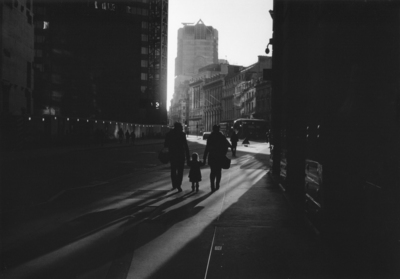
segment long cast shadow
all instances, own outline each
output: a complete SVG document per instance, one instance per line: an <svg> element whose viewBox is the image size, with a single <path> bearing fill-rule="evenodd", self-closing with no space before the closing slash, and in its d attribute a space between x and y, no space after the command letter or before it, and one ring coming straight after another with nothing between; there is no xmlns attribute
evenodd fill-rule
<svg viewBox="0 0 400 279"><path fill-rule="evenodd" d="M119 209L111 209L87 213L79 216L65 223L60 227L54 230L30 240L27 242L20 242L17 247L8 251L2 250L0 262L2 267L7 267L8 269L28 261L39 257L86 237L88 232L92 232L95 233L97 228L103 227L105 224L110 223L124 216L138 212L144 208L152 205L177 194L176 192L156 198L149 197L150 201L146 203L135 204ZM140 218L146 218L148 214L136 215ZM177 202L182 198L180 197Z"/></svg>

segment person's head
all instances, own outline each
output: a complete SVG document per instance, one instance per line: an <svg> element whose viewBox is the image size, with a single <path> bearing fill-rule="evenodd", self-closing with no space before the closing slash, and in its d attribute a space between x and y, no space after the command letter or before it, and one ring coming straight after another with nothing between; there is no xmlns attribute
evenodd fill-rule
<svg viewBox="0 0 400 279"><path fill-rule="evenodd" d="M214 132L219 132L220 130L220 126L216 124L217 125L213 125L212 130Z"/></svg>
<svg viewBox="0 0 400 279"><path fill-rule="evenodd" d="M183 131L183 127L181 123L177 122L175 122L174 125L174 130L179 131Z"/></svg>
<svg viewBox="0 0 400 279"><path fill-rule="evenodd" d="M194 152L192 154L192 161L198 161L198 153Z"/></svg>

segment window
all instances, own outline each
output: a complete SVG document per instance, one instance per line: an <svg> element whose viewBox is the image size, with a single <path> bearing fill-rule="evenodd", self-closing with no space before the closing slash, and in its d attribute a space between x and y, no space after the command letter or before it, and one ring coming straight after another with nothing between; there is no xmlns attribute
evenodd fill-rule
<svg viewBox="0 0 400 279"><path fill-rule="evenodd" d="M32 25L32 17L28 9L26 12L27 20L28 24Z"/></svg>
<svg viewBox="0 0 400 279"><path fill-rule="evenodd" d="M142 41L148 41L148 35L144 34L141 35Z"/></svg>
<svg viewBox="0 0 400 279"><path fill-rule="evenodd" d="M126 9L126 13L131 13L131 7L127 6Z"/></svg>
<svg viewBox="0 0 400 279"><path fill-rule="evenodd" d="M146 60L141 60L141 67L148 67L148 61Z"/></svg>
<svg viewBox="0 0 400 279"><path fill-rule="evenodd" d="M34 27L40 29L42 28L43 24L41 21L34 21Z"/></svg>
<svg viewBox="0 0 400 279"><path fill-rule="evenodd" d="M94 2L95 9L98 9L97 1Z"/></svg>
<svg viewBox="0 0 400 279"><path fill-rule="evenodd" d="M148 15L148 11L146 9L142 9L142 15Z"/></svg>
<svg viewBox="0 0 400 279"><path fill-rule="evenodd" d="M45 37L44 36L36 35L35 38L35 42L39 43L43 43L45 41Z"/></svg>
<svg viewBox="0 0 400 279"><path fill-rule="evenodd" d="M147 80L147 73L141 73L141 80Z"/></svg>
<svg viewBox="0 0 400 279"><path fill-rule="evenodd" d="M141 49L141 53L144 54L148 54L148 49L146 47L142 47Z"/></svg>
<svg viewBox="0 0 400 279"><path fill-rule="evenodd" d="M140 8L136 8L136 14L141 15L142 13L142 9Z"/></svg>
<svg viewBox="0 0 400 279"><path fill-rule="evenodd" d="M42 57L43 55L43 53L41 49L36 49L35 52L35 56L38 57Z"/></svg>
<svg viewBox="0 0 400 279"><path fill-rule="evenodd" d="M107 3L102 3L102 9L106 10L107 8Z"/></svg>
<svg viewBox="0 0 400 279"><path fill-rule="evenodd" d="M144 93L145 93L145 92L147 88L146 86L141 86L141 92Z"/></svg>
<svg viewBox="0 0 400 279"><path fill-rule="evenodd" d="M148 27L148 23L146 21L142 21L142 28L147 29Z"/></svg>
<svg viewBox="0 0 400 279"><path fill-rule="evenodd" d="M43 24L43 29L49 29L49 22L44 21Z"/></svg>
<svg viewBox="0 0 400 279"><path fill-rule="evenodd" d="M44 72L44 65L42 64L36 64L35 66L36 70L41 71L39 72Z"/></svg>
<svg viewBox="0 0 400 279"><path fill-rule="evenodd" d="M46 11L44 7L35 7L34 5L34 14L39 15L45 15Z"/></svg>

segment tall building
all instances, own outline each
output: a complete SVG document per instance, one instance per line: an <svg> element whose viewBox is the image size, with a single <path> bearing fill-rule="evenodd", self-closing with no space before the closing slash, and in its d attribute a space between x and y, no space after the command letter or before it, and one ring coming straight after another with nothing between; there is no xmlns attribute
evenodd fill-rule
<svg viewBox="0 0 400 279"><path fill-rule="evenodd" d="M62 0L53 2L47 1L34 2L35 50L35 81L37 85L34 94L37 114L45 114L102 119L131 122L162 124L167 122L166 109L167 42L168 0L95 1L91 0L83 2Z"/></svg>
<svg viewBox="0 0 400 279"><path fill-rule="evenodd" d="M205 25L201 19L196 24L188 23L183 23L184 27L178 30L177 56L175 60L175 73L174 98L187 98L186 94L177 94L177 91L181 91L181 84L182 84L190 80L198 74L199 69L208 65L218 63L218 31L211 26ZM173 104L185 103L174 99ZM176 105L169 108L172 110L180 109ZM172 111L172 115L176 115L177 113Z"/></svg>
<svg viewBox="0 0 400 279"><path fill-rule="evenodd" d="M33 36L34 36L32 6L32 0L14 1L9 1L5 0L0 5L0 47L2 51L1 55L0 70L1 83L0 92L0 111L2 115L14 115L31 114L33 105L32 100L32 92L34 84L33 79L33 72L32 68L34 55Z"/></svg>
<svg viewBox="0 0 400 279"><path fill-rule="evenodd" d="M185 27L178 29L178 53L175 62L175 76L193 76L197 73L199 69L210 64L214 64L218 63L218 31L211 26L206 26L201 19L194 25L183 23Z"/></svg>

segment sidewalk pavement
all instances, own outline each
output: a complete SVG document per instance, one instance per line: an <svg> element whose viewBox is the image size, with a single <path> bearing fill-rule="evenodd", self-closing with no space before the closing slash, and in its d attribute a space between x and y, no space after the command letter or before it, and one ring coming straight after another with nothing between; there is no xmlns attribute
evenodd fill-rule
<svg viewBox="0 0 400 279"><path fill-rule="evenodd" d="M335 262L328 250L301 217L293 211L279 188L264 170L256 168L247 170L243 175L230 178L223 177L221 189L209 195L209 184L206 178L201 189L205 192L186 197L187 202L181 201L180 206L168 211L168 207L160 207L145 224L129 233L136 236L130 261L126 265L130 267L126 278L200 278L212 279L223 278L338 278ZM230 171L244 170L242 167Z"/></svg>

